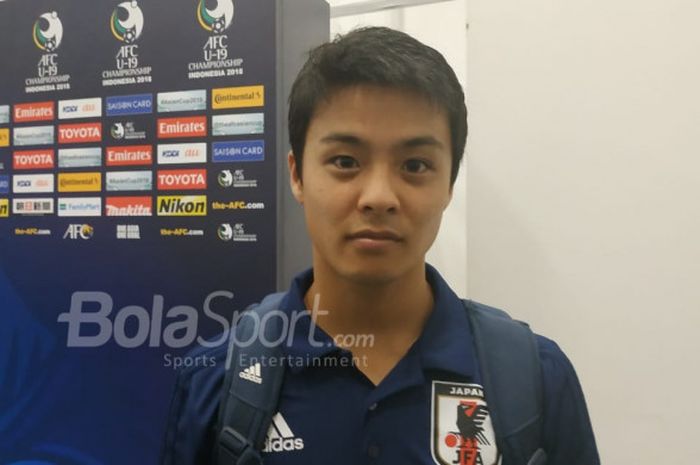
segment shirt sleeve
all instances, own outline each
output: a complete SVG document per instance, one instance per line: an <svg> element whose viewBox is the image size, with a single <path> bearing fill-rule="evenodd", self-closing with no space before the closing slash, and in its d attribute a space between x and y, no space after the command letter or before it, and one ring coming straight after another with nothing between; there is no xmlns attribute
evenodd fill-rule
<svg viewBox="0 0 700 465"><path fill-rule="evenodd" d="M601 465L584 395L573 365L564 353L555 342L538 335L537 341L543 374L544 408L543 437L544 446L548 456L547 465Z"/></svg>

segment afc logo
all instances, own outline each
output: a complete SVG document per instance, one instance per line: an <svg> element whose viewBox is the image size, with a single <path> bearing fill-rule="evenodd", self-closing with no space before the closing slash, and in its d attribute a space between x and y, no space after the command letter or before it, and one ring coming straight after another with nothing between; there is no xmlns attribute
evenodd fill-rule
<svg viewBox="0 0 700 465"><path fill-rule="evenodd" d="M229 38L225 35L219 35L217 36L212 36L208 39L203 48L205 61L209 62L214 61L222 61L228 59L228 46L226 42Z"/></svg>
<svg viewBox="0 0 700 465"><path fill-rule="evenodd" d="M116 56L116 65L117 69L121 70L126 69L134 69L139 66L138 49L138 45L125 45L120 48Z"/></svg>
<svg viewBox="0 0 700 465"><path fill-rule="evenodd" d="M63 239L69 239L74 240L78 239L87 240L92 238L94 233L94 229L92 226L85 224L70 224L67 229L63 236Z"/></svg>

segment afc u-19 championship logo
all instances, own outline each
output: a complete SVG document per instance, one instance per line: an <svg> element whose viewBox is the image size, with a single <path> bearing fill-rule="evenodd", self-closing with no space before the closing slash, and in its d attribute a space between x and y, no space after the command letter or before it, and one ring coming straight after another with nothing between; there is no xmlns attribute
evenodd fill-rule
<svg viewBox="0 0 700 465"><path fill-rule="evenodd" d="M205 0L199 0L197 8L197 18L199 23L203 29L213 34L222 34L231 24L234 13L234 9L233 0L216 0L216 6L213 10L207 9Z"/></svg>
<svg viewBox="0 0 700 465"><path fill-rule="evenodd" d="M140 67L137 41L142 35L145 21L143 12L136 0L120 2L111 13L109 23L111 34L121 44L115 56L116 69L102 71L102 86L117 86L148 83L152 82L151 67L147 66Z"/></svg>
<svg viewBox="0 0 700 465"><path fill-rule="evenodd" d="M110 18L110 24L112 33L116 39L127 44L132 44L139 38L143 30L144 22L144 17L142 12L136 1L128 1L119 4L114 10ZM127 16L123 17L124 13Z"/></svg>
<svg viewBox="0 0 700 465"><path fill-rule="evenodd" d="M59 75L59 61L57 51L61 45L64 37L64 27L57 11L52 11L41 14L32 26L32 38L35 45L42 53L37 65L37 76L25 78L25 93L51 92L70 89L70 74Z"/></svg>
<svg viewBox="0 0 700 465"><path fill-rule="evenodd" d="M431 412L431 451L435 462L441 465L499 465L501 461L488 407L484 398L483 389L480 385L437 381L433 381Z"/></svg>
<svg viewBox="0 0 700 465"><path fill-rule="evenodd" d="M33 37L35 45L41 50L48 53L52 53L60 46L63 36L63 26L57 12L49 12L41 15L38 20L34 23L33 30Z"/></svg>
<svg viewBox="0 0 700 465"><path fill-rule="evenodd" d="M243 75L242 58L229 59L228 36L225 31L230 28L234 17L234 5L233 0L198 0L196 12L197 21L200 27L210 35L202 48L204 61L188 63L188 79L195 79L237 76ZM209 8L208 5L215 8Z"/></svg>

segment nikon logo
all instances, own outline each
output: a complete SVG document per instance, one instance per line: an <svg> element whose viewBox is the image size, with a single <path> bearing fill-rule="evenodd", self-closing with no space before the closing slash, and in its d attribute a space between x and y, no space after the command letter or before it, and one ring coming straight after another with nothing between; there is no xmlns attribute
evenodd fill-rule
<svg viewBox="0 0 700 465"><path fill-rule="evenodd" d="M157 216L206 216L207 212L207 197L204 195L196 196L159 196L157 199Z"/></svg>

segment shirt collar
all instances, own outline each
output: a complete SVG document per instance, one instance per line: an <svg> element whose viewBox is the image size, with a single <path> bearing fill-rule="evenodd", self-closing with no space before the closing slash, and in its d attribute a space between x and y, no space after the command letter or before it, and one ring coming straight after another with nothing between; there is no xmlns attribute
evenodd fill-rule
<svg viewBox="0 0 700 465"><path fill-rule="evenodd" d="M307 308L304 299L306 293L313 281L313 269L308 269L294 278L287 294L281 303L281 310L287 313L289 323L294 325L288 329L293 335L290 342L286 344L283 351L286 356L291 358L289 362L289 369L294 373L312 365L313 360L318 360L341 351L333 342L331 337L316 325L312 325L311 314Z"/></svg>
<svg viewBox="0 0 700 465"><path fill-rule="evenodd" d="M434 307L414 348L418 352L423 369L446 371L467 377L474 377L477 370L469 320L463 303L444 280L435 268L426 263L426 278L433 291ZM294 277L288 293L281 305L283 311L287 312L291 321L296 321L292 343L285 346L285 354L295 358L295 363L289 367L293 371L298 371L310 365L312 359L322 358L332 354L346 352L337 347L330 336L317 326L312 327L310 314L305 305L304 296L313 281L313 270L309 269ZM295 318L293 313L306 312L302 318Z"/></svg>
<svg viewBox="0 0 700 465"><path fill-rule="evenodd" d="M424 369L430 369L447 371L468 377L475 377L477 370L475 352L473 346L471 328L463 302L452 290L435 268L430 265L426 264L426 278L432 288L434 296L434 307L417 342L419 351Z"/></svg>

